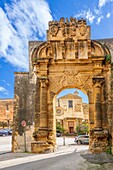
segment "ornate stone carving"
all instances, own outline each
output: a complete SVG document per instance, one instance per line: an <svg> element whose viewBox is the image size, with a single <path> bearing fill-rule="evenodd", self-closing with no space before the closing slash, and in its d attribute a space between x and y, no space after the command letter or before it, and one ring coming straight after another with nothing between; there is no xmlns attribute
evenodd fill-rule
<svg viewBox="0 0 113 170"><path fill-rule="evenodd" d="M85 35L87 30L86 21L84 20L80 20L79 23L79 31L82 36L84 36Z"/></svg>
<svg viewBox="0 0 113 170"><path fill-rule="evenodd" d="M62 28L62 32L63 36L65 36L69 35L69 26L65 25L63 29Z"/></svg>
<svg viewBox="0 0 113 170"><path fill-rule="evenodd" d="M55 37L60 38L62 37L65 40L66 37L74 37L74 39L76 39L76 35L80 36L78 37L85 36L86 32L89 34L89 29L86 28L88 28L86 24L86 21L84 20L76 20L76 19L71 17L70 20L62 18L61 18L59 22L55 21L53 21L49 22L49 29L48 36L49 34L52 35L53 39L55 39Z"/></svg>
<svg viewBox="0 0 113 170"><path fill-rule="evenodd" d="M102 76L96 76L92 78L93 80L94 85L97 87L101 87L101 85L104 81L105 83L105 78Z"/></svg>
<svg viewBox="0 0 113 170"><path fill-rule="evenodd" d="M70 33L72 37L76 35L76 29L75 25L72 25L70 28Z"/></svg>
<svg viewBox="0 0 113 170"><path fill-rule="evenodd" d="M65 22L65 20L62 16L62 18L60 18L60 22L58 23L60 23L60 27L63 27Z"/></svg>
<svg viewBox="0 0 113 170"><path fill-rule="evenodd" d="M46 79L42 79L44 78L40 79L40 82L41 88L45 88L48 84L48 80Z"/></svg>
<svg viewBox="0 0 113 170"><path fill-rule="evenodd" d="M58 26L56 25L52 25L50 28L50 33L53 35L51 36L56 36L58 32Z"/></svg>
<svg viewBox="0 0 113 170"><path fill-rule="evenodd" d="M64 69L63 75L61 77L59 82L62 87L65 86L70 85L68 84L72 84L73 79L77 79L76 80L78 83L80 81L76 75L78 74L78 71L73 72L75 71L65 71Z"/></svg>
<svg viewBox="0 0 113 170"><path fill-rule="evenodd" d="M83 37L86 33L86 31L87 29L85 25L81 25L79 31L80 29L80 33Z"/></svg>
<svg viewBox="0 0 113 170"><path fill-rule="evenodd" d="M90 75L79 74L78 70L66 70L68 71L64 70L61 74L62 75L56 78L56 77L53 78L52 76L50 83L49 81L50 92L54 93L53 94L53 97L57 92L58 88L61 89L65 87L73 86L77 88L84 89L84 91L88 92L89 88L91 91L92 87L92 76Z"/></svg>

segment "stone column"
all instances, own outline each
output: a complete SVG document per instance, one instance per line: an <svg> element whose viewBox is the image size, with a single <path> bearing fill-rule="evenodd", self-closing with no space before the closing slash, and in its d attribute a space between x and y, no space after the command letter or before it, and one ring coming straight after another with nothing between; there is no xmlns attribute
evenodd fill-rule
<svg viewBox="0 0 113 170"><path fill-rule="evenodd" d="M40 128L47 128L47 86L48 80L46 79L40 79Z"/></svg>
<svg viewBox="0 0 113 170"><path fill-rule="evenodd" d="M47 113L48 113L47 106L47 88L48 80L45 78L41 78L40 81L40 121L38 131L38 141L42 141L46 142L47 141L48 129L48 122L47 118L48 120Z"/></svg>
<svg viewBox="0 0 113 170"><path fill-rule="evenodd" d="M48 116L47 101L47 88L48 80L45 78L40 78L40 101L39 99L40 103L40 112L39 123L39 127L36 133L36 140L35 142L31 144L31 149L33 153L44 153L46 151L50 152L51 150L50 146L48 142L48 119L47 114Z"/></svg>
<svg viewBox="0 0 113 170"><path fill-rule="evenodd" d="M102 121L101 108L101 86L96 86L95 89L95 128L97 129L101 129L102 127Z"/></svg>
<svg viewBox="0 0 113 170"><path fill-rule="evenodd" d="M90 130L94 128L94 101L93 94L94 96L93 91L92 89L91 89L87 91L87 93L89 101L89 124Z"/></svg>
<svg viewBox="0 0 113 170"><path fill-rule="evenodd" d="M101 85L104 80L104 78L102 77L95 77L93 78L94 86L94 96L95 110L94 120L95 122L95 129L100 130L102 129L102 115L101 100L101 90L102 86Z"/></svg>
<svg viewBox="0 0 113 170"><path fill-rule="evenodd" d="M48 108L48 127L49 131L48 140L48 144L49 142L51 146L51 150L53 150L54 152L56 145L56 122L55 115L55 111L53 107L55 93L50 91L49 92Z"/></svg>
<svg viewBox="0 0 113 170"><path fill-rule="evenodd" d="M34 129L35 133L37 132L39 127L40 121L40 81L38 77L36 78L36 82L35 95L35 103L34 101L35 105L35 108L34 106L35 114L34 112L35 118L35 125Z"/></svg>
<svg viewBox="0 0 113 170"><path fill-rule="evenodd" d="M108 130L103 128L102 125L102 101L103 103L102 97L103 93L102 95L102 90L104 79L104 77L102 76L95 76L94 78L93 76L94 88L94 130L93 128L90 132L90 151L93 153L98 153L105 152L108 146Z"/></svg>

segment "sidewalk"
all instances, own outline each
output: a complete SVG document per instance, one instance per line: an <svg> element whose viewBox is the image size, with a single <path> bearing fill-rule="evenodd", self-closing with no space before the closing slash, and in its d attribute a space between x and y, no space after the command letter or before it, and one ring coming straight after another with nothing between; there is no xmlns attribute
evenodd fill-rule
<svg viewBox="0 0 113 170"><path fill-rule="evenodd" d="M7 152L5 153L1 152L0 155L0 169L17 165L25 163L30 162L41 160L49 158L53 158L62 155L67 155L65 154L75 153L76 161L76 170L113 170L113 155L108 154L104 153L98 154L92 154L88 152L88 148L87 151L85 147L84 149L83 146L72 145L68 145L66 146L58 147L57 151L53 153L39 154L19 153L15 153Z"/></svg>
<svg viewBox="0 0 113 170"><path fill-rule="evenodd" d="M0 169L13 166L16 165L22 164L24 163L36 161L45 159L50 158L51 158L62 155L73 153L75 150L76 152L76 148L75 145L70 145L66 146L58 147L57 151L53 153L39 154L23 153L13 153L9 152L3 153L4 152L0 153Z"/></svg>

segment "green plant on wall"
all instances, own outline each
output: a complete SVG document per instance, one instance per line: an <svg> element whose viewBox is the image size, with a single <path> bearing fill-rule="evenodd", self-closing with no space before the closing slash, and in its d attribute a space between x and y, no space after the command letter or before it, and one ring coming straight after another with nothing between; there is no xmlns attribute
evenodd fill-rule
<svg viewBox="0 0 113 170"><path fill-rule="evenodd" d="M105 57L105 59L107 63L111 63L111 55L108 55L108 53Z"/></svg>
<svg viewBox="0 0 113 170"><path fill-rule="evenodd" d="M106 152L108 154L112 154L112 150L111 147L107 149Z"/></svg>
<svg viewBox="0 0 113 170"><path fill-rule="evenodd" d="M64 128L58 123L56 123L56 132L64 133Z"/></svg>
<svg viewBox="0 0 113 170"><path fill-rule="evenodd" d="M34 56L33 61L36 62L37 60L36 56L35 58Z"/></svg>

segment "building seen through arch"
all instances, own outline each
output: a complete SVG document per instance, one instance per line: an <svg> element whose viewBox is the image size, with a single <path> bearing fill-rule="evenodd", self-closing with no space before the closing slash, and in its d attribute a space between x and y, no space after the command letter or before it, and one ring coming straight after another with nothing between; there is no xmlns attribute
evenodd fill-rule
<svg viewBox="0 0 113 170"><path fill-rule="evenodd" d="M80 97L78 92L77 90L73 93L75 94L69 93L63 96L58 98L57 96L56 100L55 109L56 119L56 123L58 123L63 127L65 131L63 132L66 134L73 134L77 132L76 128L77 128L78 125L82 124L82 122L87 122L88 124L89 116L89 104L82 101L82 97Z"/></svg>

